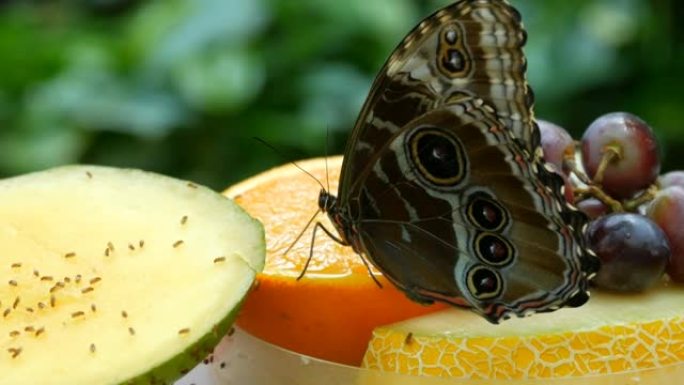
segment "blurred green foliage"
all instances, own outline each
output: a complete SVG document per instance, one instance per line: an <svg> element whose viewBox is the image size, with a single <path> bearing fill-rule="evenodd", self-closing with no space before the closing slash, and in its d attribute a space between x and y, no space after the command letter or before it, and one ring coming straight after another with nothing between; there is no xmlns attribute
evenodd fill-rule
<svg viewBox="0 0 684 385"><path fill-rule="evenodd" d="M268 167L294 159L340 152L375 75L395 45L421 18L449 1L445 0L185 0L146 1L126 0L18 1L0 0L0 177L68 163L91 163L143 168L201 182L218 189ZM528 45L529 77L537 97L536 115L564 126L578 136L593 119L606 112L621 110L632 111L649 122L660 136L667 168L684 168L684 162L675 154L684 142L684 17L684 3L677 0L512 0L521 11L529 33ZM281 155L252 139L258 136L281 150Z"/></svg>

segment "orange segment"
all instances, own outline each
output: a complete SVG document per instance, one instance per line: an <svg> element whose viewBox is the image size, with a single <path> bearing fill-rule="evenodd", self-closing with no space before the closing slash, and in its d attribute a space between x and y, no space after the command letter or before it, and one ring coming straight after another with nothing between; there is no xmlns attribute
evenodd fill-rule
<svg viewBox="0 0 684 385"><path fill-rule="evenodd" d="M364 367L406 374L442 377L482 379L508 379L553 378L615 373L662 367L684 362L684 289L676 287L664 287L641 295L622 295L598 293L584 306L574 309L562 309L554 313L538 314L530 318L507 320L498 325L490 324L474 314L460 309L452 309L375 329L363 362Z"/></svg>
<svg viewBox="0 0 684 385"><path fill-rule="evenodd" d="M285 256L285 251L305 228L308 221L317 210L318 196L321 186L310 176L292 165L286 165L260 174L226 190L224 194L232 198L248 212L264 224L267 244L266 264L263 272L257 278L257 285L246 301L237 324L259 338L300 353L341 363L356 365L360 363L373 329L378 326L443 309L444 305L423 306L410 301L375 269L372 274L382 283L382 288L377 287L361 258L348 247L337 244L322 231L317 234L310 264L303 279L296 281L309 257L313 225L306 229L301 238ZM336 192L342 157L328 158L328 179L324 158L302 161L299 165L325 184L329 178L331 191ZM315 218L334 233L334 228L324 214Z"/></svg>

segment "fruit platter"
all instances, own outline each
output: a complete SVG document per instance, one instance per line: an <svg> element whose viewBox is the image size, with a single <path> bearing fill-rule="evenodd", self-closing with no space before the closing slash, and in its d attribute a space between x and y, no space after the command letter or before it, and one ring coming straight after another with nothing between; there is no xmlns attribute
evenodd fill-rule
<svg viewBox="0 0 684 385"><path fill-rule="evenodd" d="M534 95L526 78L525 33L519 12L505 0L459 0L433 13L411 30L389 56L372 85L342 155L295 161L254 175L219 192L196 183L142 170L90 165L64 166L0 180L0 385L44 384L306 385L311 384L420 385L651 385L684 381L684 171L664 171L655 130L642 118L627 112L608 112L597 117L578 139L556 124L534 117Z"/></svg>
<svg viewBox="0 0 684 385"><path fill-rule="evenodd" d="M302 202L302 190L318 191L318 183L291 163L269 171L231 187L224 193L264 222L267 238L267 258L264 270L257 279L259 283L245 303L234 334L223 341L214 357L214 367L223 383L236 384L251 376L260 379L254 384L289 383L313 384L324 378L339 378L341 383L354 383L361 378L379 384L656 384L684 377L681 350L684 334L681 306L684 300L684 292L665 275L663 265L656 280L642 291L621 291L600 287L592 289L592 298L584 306L491 324L470 311L442 306L417 307L374 270L383 287L379 288L369 276L365 266L352 251L323 236L316 238L316 252L309 263L309 271L301 280L297 278L310 253L308 242L301 241L284 255L296 236L308 241L312 232L283 231L288 228L302 229L316 210L315 202ZM319 180L335 180L342 164L342 157L296 162ZM265 205L262 193L281 195L282 208ZM263 370L264 361L273 366Z"/></svg>

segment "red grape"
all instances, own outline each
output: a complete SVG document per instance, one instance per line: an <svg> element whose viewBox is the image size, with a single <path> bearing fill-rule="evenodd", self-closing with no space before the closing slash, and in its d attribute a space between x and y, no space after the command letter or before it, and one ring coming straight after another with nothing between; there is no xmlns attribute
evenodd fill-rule
<svg viewBox="0 0 684 385"><path fill-rule="evenodd" d="M658 179L660 186L664 189L671 186L678 186L684 188L684 171L672 171L660 176Z"/></svg>
<svg viewBox="0 0 684 385"><path fill-rule="evenodd" d="M665 233L652 221L643 215L628 213L614 213L600 218L590 223L587 232L587 238L589 245L601 260L601 266L595 278L596 284L600 287L617 291L630 292L641 292L657 283L662 276L670 257L670 247Z"/></svg>
<svg viewBox="0 0 684 385"><path fill-rule="evenodd" d="M574 152L574 141L567 131L559 126L544 120L538 120L537 122L540 129L541 139L541 144L543 149L545 162L553 166L554 171L563 177L565 187L564 196L569 203L574 203L574 187L569 180L568 176L565 172L563 165L564 154L567 152Z"/></svg>
<svg viewBox="0 0 684 385"><path fill-rule="evenodd" d="M647 214L650 217L662 228L668 238L672 253L667 269L667 271L671 279L676 282L684 283L684 231L681 230L684 228L684 189L677 186L673 186L660 191L648 207Z"/></svg>
<svg viewBox="0 0 684 385"><path fill-rule="evenodd" d="M583 164L590 178L595 178L603 157L608 147L616 148L620 155L607 165L601 184L605 192L617 198L629 198L637 192L650 186L656 179L660 170L660 157L656 140L651 128L643 121L634 115L622 112L605 114L593 122L586 130L581 140Z"/></svg>
<svg viewBox="0 0 684 385"><path fill-rule="evenodd" d="M567 152L574 152L574 141L568 132L561 127L547 121L539 120L537 122L540 129L541 139L541 143L544 153L544 158L546 162L554 165L559 174L564 172L563 163L564 154Z"/></svg>

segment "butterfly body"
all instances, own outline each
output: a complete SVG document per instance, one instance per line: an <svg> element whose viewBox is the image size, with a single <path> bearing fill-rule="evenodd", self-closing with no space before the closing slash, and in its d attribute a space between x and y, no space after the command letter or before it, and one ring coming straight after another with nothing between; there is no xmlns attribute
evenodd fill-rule
<svg viewBox="0 0 684 385"><path fill-rule="evenodd" d="M341 241L369 260L412 299L425 303L440 301L473 309L493 323L513 315L523 316L535 312L551 311L566 305L578 305L587 300L587 281L597 268L597 261L584 247L581 232L587 219L564 201L562 191L563 179L546 168L539 145L539 131L532 115L532 95L525 78L526 61L522 51L526 38L518 12L502 0L462 0L433 14L417 26L394 51L376 79L348 142L337 196L321 191L319 206L331 218Z"/></svg>

